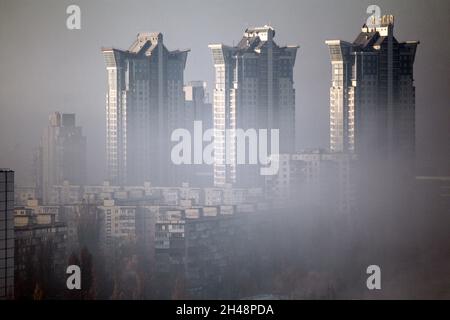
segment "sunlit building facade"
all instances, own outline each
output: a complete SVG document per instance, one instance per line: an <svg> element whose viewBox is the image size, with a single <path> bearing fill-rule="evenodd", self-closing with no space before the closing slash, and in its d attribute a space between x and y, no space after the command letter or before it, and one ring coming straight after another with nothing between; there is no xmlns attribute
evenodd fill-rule
<svg viewBox="0 0 450 320"><path fill-rule="evenodd" d="M108 179L114 184L124 185L139 184L149 181L158 185L169 185L174 175L170 170L170 134L175 128L183 127L184 119L184 109L183 74L189 50L179 51L169 51L163 43L163 35L158 32L153 33L138 33L137 38L128 50L122 50L111 48L102 48L105 60L108 79L108 86L106 98L106 150Z"/></svg>
<svg viewBox="0 0 450 320"><path fill-rule="evenodd" d="M278 46L273 39L276 31L268 25L262 27L246 29L242 38L238 44L232 47L221 44L214 44L208 45L212 51L215 69L215 82L213 108L214 130L214 185L223 186L227 184L254 185L260 182L258 166L237 165L236 156L236 144L234 140L226 141L226 130L247 129L279 129L280 139L280 152L289 153L294 152L295 142L295 90L293 84L293 72L298 46ZM227 152L230 158L227 162Z"/></svg>
<svg viewBox="0 0 450 320"><path fill-rule="evenodd" d="M387 158L398 154L404 158L413 158L415 146L415 91L413 73L414 60L418 41L399 42L394 36L394 16L382 16L378 25L370 26L364 25L355 41L351 43L339 40L330 40L326 41L330 51L332 68L332 75L330 91L330 148L332 152L356 152L363 158L376 157Z"/></svg>

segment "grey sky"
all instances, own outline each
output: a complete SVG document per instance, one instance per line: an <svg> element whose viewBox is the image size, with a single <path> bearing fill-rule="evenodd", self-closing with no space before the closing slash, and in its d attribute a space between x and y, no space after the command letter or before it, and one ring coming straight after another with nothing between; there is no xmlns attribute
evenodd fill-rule
<svg viewBox="0 0 450 320"><path fill-rule="evenodd" d="M207 80L209 89L213 86L213 66L208 44L220 42L227 44L237 43L246 27L270 24L276 29L275 41L279 44L300 44L295 70L298 148L328 146L328 117L330 70L328 51L324 41L333 38L353 41L367 17L366 9L369 4L379 4L383 14L394 14L396 18L395 34L398 40L420 40L415 66L417 138L419 164L430 174L449 174L450 158L450 48L448 37L450 26L450 1L372 1L263 1L259 0L233 1L210 0L206 1L115 1L111 0L95 1L0 0L0 166L16 169L19 182L29 182L32 151L38 144L42 130L47 124L48 113L52 111L74 112L88 139L88 170L92 183L103 179L104 156L106 71L100 47L109 46L127 49L139 31L161 31L164 35L164 41L169 49L190 48L184 80ZM66 6L77 3L81 8L82 29L73 31L66 30Z"/></svg>

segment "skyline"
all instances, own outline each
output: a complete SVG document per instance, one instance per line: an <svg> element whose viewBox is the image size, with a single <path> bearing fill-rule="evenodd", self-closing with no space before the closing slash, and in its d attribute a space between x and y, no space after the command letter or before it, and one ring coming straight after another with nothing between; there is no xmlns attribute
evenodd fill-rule
<svg viewBox="0 0 450 320"><path fill-rule="evenodd" d="M450 236L447 229L450 222L450 43L448 39L450 3L400 0L383 1L282 0L278 2L223 0L135 0L130 3L108 0L65 2L53 0L0 0L0 180L0 284L0 299L29 300L181 300L236 300L449 299Z"/></svg>
<svg viewBox="0 0 450 320"><path fill-rule="evenodd" d="M21 183L31 183L23 178L30 173L22 169L31 166L32 152L36 147L50 111L75 112L88 140L88 175L91 183L101 181L103 177L105 132L104 113L104 94L106 87L102 56L97 52L102 45L111 43L115 47L127 47L130 38L142 31L159 31L164 33L169 48L191 49L185 72L185 83L194 80L205 80L210 97L213 84L213 63L207 44L219 42L234 44L244 28L263 24L271 5L265 4L257 9L243 21L241 15L236 18L241 23L227 23L231 26L225 31L218 28L201 28L207 35L193 37L188 35L203 35L188 31L202 26L201 22L184 25L181 16L178 24L173 21L140 22L140 13L135 10L149 4L133 2L126 11L135 14L133 24L114 22L120 33L105 29L109 24L99 28L102 23L92 24L92 17L99 17L99 10L107 3L99 2L91 4L79 1L82 12L82 23L81 30L70 31L65 28L65 3L53 6L54 14L49 14L47 5L45 12L49 22L45 24L39 20L43 13L30 2L22 7L0 2L0 14L9 13L1 19L0 37L6 41L5 50L0 53L2 70L6 71L0 75L3 85L0 91L2 109L8 116L0 119L1 149L7 151L0 153L0 167L13 167L17 174L17 180ZM415 63L417 138L417 154L420 167L440 168L441 174L447 170L449 126L447 109L449 76L445 74L448 63L449 44L441 41L440 33L448 29L444 14L438 15L430 26L421 7L425 4L398 1L390 4L378 3L382 9L382 14L396 14L396 35L399 41L414 39L420 40L422 44ZM298 43L300 47L294 72L294 86L296 90L296 112L297 150L303 148L328 148L328 122L330 71L328 51L323 41L332 38L352 39L368 16L365 12L366 3L352 4L350 0L338 4L326 4L336 8L334 17L339 17L339 10L355 8L347 18L335 19L335 23L326 20L316 24L313 36L307 19L290 26L292 14L282 21L274 11L270 23L277 29L278 44ZM25 40L34 50L33 60L23 60L22 53L16 51L13 60L4 57ZM34 23L33 32L48 30L39 39L21 26L15 26L14 19ZM299 6L314 12L323 8L323 2L313 9L308 2ZM425 5L429 13L438 10L439 1ZM282 14L287 12L292 2L285 2L279 5ZM61 41L61 51L55 50L56 44L44 45L48 41ZM163 13L171 9L170 4L158 3ZM27 76L10 70L19 67L28 71ZM120 8L120 4L107 1L113 11ZM22 86L30 88L30 94L20 94ZM194 3L177 3L181 8L187 5L198 8ZM230 5L216 1L212 4L221 4L226 11ZM14 29L15 38L11 39L7 33ZM64 83L60 90L54 90L60 83ZM108 21L105 13L99 18ZM179 24L186 26L179 32ZM301 18L305 11L298 10ZM50 69L51 64L57 66L54 70ZM54 50L42 50L47 46ZM31 12L32 20L26 18ZM219 20L215 15L211 19ZM34 110L29 105L37 106Z"/></svg>

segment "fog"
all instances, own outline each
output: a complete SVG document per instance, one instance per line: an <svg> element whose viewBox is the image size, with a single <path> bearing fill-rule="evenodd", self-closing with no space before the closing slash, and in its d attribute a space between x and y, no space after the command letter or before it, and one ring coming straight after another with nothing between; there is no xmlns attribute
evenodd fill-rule
<svg viewBox="0 0 450 320"><path fill-rule="evenodd" d="M374 160L358 159L351 166L351 181L354 185L354 204L341 210L338 204L341 190L336 178L340 173L331 168L330 175L324 175L317 190L300 177L282 206L230 219L231 236L221 238L219 232L210 232L211 241L223 245L226 267L216 283L215 278L206 284L201 295L191 295L185 291L183 273L159 277L154 272L154 257L140 247L139 241L119 247L112 258L103 256L99 246L97 211L94 205L82 202L75 212L79 245L70 255L68 262L87 266L88 288L76 295L66 295L48 284L46 297L122 299L189 298L243 298L269 294L288 299L383 298L450 298L448 278L450 240L449 233L448 199L440 193L448 191L448 181L417 179L416 176L450 176L450 107L450 45L448 40L450 2L444 1L406 1L377 1L383 13L396 15L394 35L399 41L420 40L414 66L416 94L416 159L404 159L396 155L389 162L381 157ZM100 47L128 48L140 31L161 31L164 35L164 43L169 50L190 49L183 81L205 80L211 97L214 84L214 69L209 43L237 44L247 27L271 24L276 31L276 44L299 44L294 73L296 96L296 150L329 148L329 94L331 70L327 39L354 40L367 17L366 8L374 1L217 1L76 1L81 9L81 30L67 30L65 10L70 1L0 1L0 166L15 169L17 185L31 185L33 180L32 160L51 111L74 113L87 139L87 158L88 184L100 184L106 178L105 157L105 96L107 89L107 73ZM382 291L368 291L366 285L368 265L379 265L383 271ZM206 280L209 264L205 256L215 250L191 254ZM24 285L18 293L26 296L35 287ZM206 168L194 168L201 172Z"/></svg>
<svg viewBox="0 0 450 320"><path fill-rule="evenodd" d="M366 7L374 1L282 1L272 2L250 1L130 1L126 3L117 1L78 1L82 16L81 30L67 30L65 8L71 3L64 1L12 1L0 0L0 104L2 112L0 119L0 166L15 169L18 183L30 184L32 156L51 111L73 112L77 114L77 121L83 128L88 144L88 176L91 183L97 183L105 179L105 113L106 69L100 49L103 45L127 49L139 31L161 31L168 49L190 48L185 73L185 80L206 80L209 91L213 86L214 69L209 44L222 42L230 45L239 41L246 27L270 24L276 29L276 41L279 45L292 44L300 45L294 72L296 93L296 135L298 148L328 148L330 66L328 49L324 42L328 38L353 41L367 17ZM415 63L416 107L416 132L418 167L425 174L441 174L449 171L449 90L450 80L448 75L450 46L446 38L446 30L449 30L448 1L377 1L383 13L396 15L395 35L399 41L420 40Z"/></svg>

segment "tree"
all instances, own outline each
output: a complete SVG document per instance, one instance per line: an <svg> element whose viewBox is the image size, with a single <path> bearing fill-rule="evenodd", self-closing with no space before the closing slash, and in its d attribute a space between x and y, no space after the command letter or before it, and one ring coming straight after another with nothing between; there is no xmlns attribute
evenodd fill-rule
<svg viewBox="0 0 450 320"><path fill-rule="evenodd" d="M94 299L95 297L94 293L95 293L94 283L93 262L92 256L86 246L81 249L80 256L81 279L82 291L82 299Z"/></svg>
<svg viewBox="0 0 450 320"><path fill-rule="evenodd" d="M36 285L33 294L33 300L43 300L44 298L44 292L39 283L36 283Z"/></svg>

